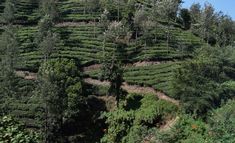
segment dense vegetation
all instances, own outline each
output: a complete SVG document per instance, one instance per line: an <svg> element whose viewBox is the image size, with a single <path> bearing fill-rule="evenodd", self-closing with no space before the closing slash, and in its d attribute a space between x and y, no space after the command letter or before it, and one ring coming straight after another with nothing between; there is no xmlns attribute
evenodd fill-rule
<svg viewBox="0 0 235 143"><path fill-rule="evenodd" d="M189 9L181 8L182 0L16 0L0 0L0 121L0 142L25 143L43 142L48 143L93 143L97 142L108 143L148 143L152 142L173 143L230 143L234 142L235 122L235 47L235 22L227 15L220 12L216 12L211 4L206 3L203 7L199 4L193 4Z"/></svg>

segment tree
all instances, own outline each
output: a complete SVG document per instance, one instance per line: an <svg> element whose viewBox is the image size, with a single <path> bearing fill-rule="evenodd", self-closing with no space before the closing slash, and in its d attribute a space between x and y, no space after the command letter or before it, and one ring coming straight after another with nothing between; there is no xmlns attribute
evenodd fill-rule
<svg viewBox="0 0 235 143"><path fill-rule="evenodd" d="M191 17L190 13L188 9L181 9L180 12L179 17L183 25L186 30L190 29L191 25Z"/></svg>
<svg viewBox="0 0 235 143"><path fill-rule="evenodd" d="M200 30L201 13L202 13L201 10L201 5L198 3L194 3L190 8L190 14L192 19L191 22L192 20L191 30L193 33L199 36L200 36L200 32L199 28Z"/></svg>
<svg viewBox="0 0 235 143"><path fill-rule="evenodd" d="M215 63L204 62L194 61L188 63L184 65L182 69L180 69L177 71L174 83L174 91L176 97L181 100L186 110L186 112L197 115L202 115L206 113L211 108L216 106L216 103L218 103L219 95L219 91L220 87L219 86L214 80L214 78L218 77L221 71L219 71L218 66L213 64Z"/></svg>
<svg viewBox="0 0 235 143"><path fill-rule="evenodd" d="M4 22L8 24L13 23L15 19L15 14L16 10L15 5L15 1L13 0L6 0L5 2L5 6L4 11L2 15L3 21Z"/></svg>
<svg viewBox="0 0 235 143"><path fill-rule="evenodd" d="M227 15L222 14L224 13L217 13L216 16L216 39L217 45L221 46L222 47L233 44L235 32L234 23L232 19Z"/></svg>
<svg viewBox="0 0 235 143"><path fill-rule="evenodd" d="M169 46L171 36L170 29L171 25L170 23L171 21L176 19L177 12L180 4L182 2L179 0L164 0L162 1L157 1L156 7L156 11L158 15L159 15L161 19L166 20L167 24L166 31L166 36L168 52L169 52L170 44Z"/></svg>
<svg viewBox="0 0 235 143"><path fill-rule="evenodd" d="M57 7L57 0L41 0L40 3L41 1L40 6L40 12L42 13L40 13L43 18L45 15L47 15L51 18L54 23L57 18L58 18L59 14Z"/></svg>
<svg viewBox="0 0 235 143"><path fill-rule="evenodd" d="M192 20L192 24L196 24L200 21L201 13L201 5L199 3L195 3L191 5L190 9L190 13Z"/></svg>
<svg viewBox="0 0 235 143"><path fill-rule="evenodd" d="M2 54L1 57L1 70L0 68L1 76L1 94L3 94L11 97L16 95L16 90L17 92L16 85L16 78L15 71L18 61L18 44L16 38L15 32L13 27L11 26L7 26L9 27L5 27L5 30L1 36L0 42L1 46L1 50L0 50Z"/></svg>
<svg viewBox="0 0 235 143"><path fill-rule="evenodd" d="M106 30L107 30L108 26L110 22L108 18L109 16L109 12L106 10L104 10L100 17L100 22L99 22L101 27Z"/></svg>
<svg viewBox="0 0 235 143"><path fill-rule="evenodd" d="M148 17L146 10L143 8L141 8L135 12L134 17L134 21L135 35L135 39L137 43L138 34L140 34L140 31L147 31L148 33L148 30L144 30L148 28L145 24L147 24L146 21L148 21L149 18Z"/></svg>
<svg viewBox="0 0 235 143"><path fill-rule="evenodd" d="M102 118L106 118L106 122L108 125L107 131L104 136L101 140L102 143L118 143L122 142L129 143L142 142L144 138L148 135L151 129L156 129L156 125L160 124L160 121L170 116L174 116L173 114L177 112L177 107L169 102L163 100L159 100L156 96L152 95L147 95L143 96L135 94L127 95L125 99L120 106L111 112L106 112L102 114Z"/></svg>
<svg viewBox="0 0 235 143"><path fill-rule="evenodd" d="M128 1L122 0L100 0L101 7L106 10L109 11L111 17L108 18L111 20L115 20L120 21L123 17L123 13L125 9L127 2Z"/></svg>
<svg viewBox="0 0 235 143"><path fill-rule="evenodd" d="M213 33L215 20L214 9L212 5L207 3L204 8L202 12L201 19L201 34L204 40L209 44L213 44L213 41L215 38Z"/></svg>
<svg viewBox="0 0 235 143"><path fill-rule="evenodd" d="M49 59L51 56L56 50L57 44L59 40L58 35L54 33L53 29L54 25L53 19L48 15L45 15L39 22L39 30L38 32L35 40L43 56L45 61Z"/></svg>
<svg viewBox="0 0 235 143"><path fill-rule="evenodd" d="M84 6L84 14L88 13L87 12L91 13L95 11L100 8L100 4L99 0L83 0L81 1Z"/></svg>
<svg viewBox="0 0 235 143"><path fill-rule="evenodd" d="M79 105L82 101L83 97L83 83L81 78L80 73L74 61L70 60L62 59L58 59L56 60L44 62L40 68L39 73L40 77L39 78L40 82L39 87L39 92L41 96L44 100L45 110L45 119L46 117L45 126L45 142L63 142L65 139L62 134L63 125L67 120L76 119L78 116L79 109Z"/></svg>
<svg viewBox="0 0 235 143"><path fill-rule="evenodd" d="M214 107L218 107L222 100L227 100L231 97L225 95L226 91L224 92L222 91L226 89L224 87L227 80L233 80L232 74L230 72L235 73L230 70L225 69L233 69L233 58L234 49L226 48L222 49L218 47L206 47L198 50L196 58L183 64L181 68L176 71L175 77L173 83L174 93L176 97L181 100L183 105L185 108L186 112L201 116L202 116Z"/></svg>
<svg viewBox="0 0 235 143"><path fill-rule="evenodd" d="M210 137L212 138L213 142L224 142L226 143L235 142L235 134L234 136L235 128L235 104L234 100L231 100L220 108L212 111L211 114L210 118L209 116L210 131L211 135Z"/></svg>
<svg viewBox="0 0 235 143"><path fill-rule="evenodd" d="M130 34L127 28L120 22L114 22L109 25L108 29L104 34L105 42L106 40L106 39L115 43L115 48L111 51L109 52L103 51L103 59L102 64L103 62L102 73L102 79L107 80L111 82L111 85L109 90L109 94L114 94L112 95L116 96L117 102L117 107L122 93L121 91L121 87L123 80L123 70L122 65L125 59L125 48L128 43L130 38Z"/></svg>
<svg viewBox="0 0 235 143"><path fill-rule="evenodd" d="M14 1L8 0L5 3L5 7L4 12L2 15L4 21L7 25L4 27L4 31L1 36L0 39L0 53L1 51L0 58L0 62L1 67L0 72L0 80L1 82L0 93L6 97L11 97L15 95L16 95L16 81L15 76L16 78L15 71L17 64L18 59L19 61L18 53L19 55L18 48L18 42L16 36L16 29L13 25L15 9Z"/></svg>
<svg viewBox="0 0 235 143"><path fill-rule="evenodd" d="M58 41L57 35L55 33L49 32L48 32L46 37L44 37L42 42L39 45L39 47L44 57L44 59L45 61L49 59L53 53L55 50L56 52L56 46L57 46L56 44Z"/></svg>
<svg viewBox="0 0 235 143"><path fill-rule="evenodd" d="M110 95L114 95L116 97L117 105L118 106L119 106L119 102L122 94L123 94L121 88L123 81L123 72L122 63L117 59L116 55L113 54L109 55L106 54L105 57L107 57L103 60L102 73L102 77L100 78L110 81L111 84L109 89L108 91Z"/></svg>

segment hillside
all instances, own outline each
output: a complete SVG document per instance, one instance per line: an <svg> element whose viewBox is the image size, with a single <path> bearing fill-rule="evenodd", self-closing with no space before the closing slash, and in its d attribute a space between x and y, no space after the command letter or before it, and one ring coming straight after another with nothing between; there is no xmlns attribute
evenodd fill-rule
<svg viewBox="0 0 235 143"><path fill-rule="evenodd" d="M214 27L202 27L207 24L199 25L193 16L192 10L185 14L179 6L181 1L168 1L171 5L160 1L156 2L151 2L147 0L118 1L72 0L19 0L15 1L7 0L0 0L0 6L1 24L0 28L1 40L1 62L2 69L0 81L2 87L0 91L0 115L10 115L24 125L27 130L32 130L38 133L38 142L107 142L117 143L122 142L135 143L139 142L164 141L168 133L174 135L175 141L172 138L165 142L190 142L191 136L195 134L206 140L214 140L209 134L211 124L206 122L211 111L216 110L228 101L234 99L234 50L231 46L234 41L235 29L227 30L231 27L229 19L225 19L229 28L222 30L215 23ZM178 135L172 134L179 125L185 125L179 129L181 135L186 132L188 126L194 128L182 139L176 140ZM10 42L4 42L4 36L10 33L10 37L5 40L12 39L18 43L9 46ZM12 21L10 16L13 9L15 13ZM187 14L191 16L191 20L187 20ZM11 49L10 48L16 46L17 51ZM217 27L221 32L214 31ZM13 61L15 53L17 60ZM190 27L186 26L190 21ZM0 143L2 138L0 133Z"/></svg>

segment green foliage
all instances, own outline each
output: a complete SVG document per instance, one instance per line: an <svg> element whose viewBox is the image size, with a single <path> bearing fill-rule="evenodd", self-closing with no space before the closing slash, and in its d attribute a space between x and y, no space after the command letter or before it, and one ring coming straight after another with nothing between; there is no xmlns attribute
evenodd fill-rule
<svg viewBox="0 0 235 143"><path fill-rule="evenodd" d="M136 143L143 140L143 138L147 135L149 128L156 128L158 123L163 120L170 116L174 116L174 115L177 111L178 110L176 106L169 103L165 101L159 100L153 95L146 95L143 97L138 95L132 94L126 98L125 104L124 104L114 111L112 112L105 113L104 112L103 117L107 118L106 123L108 124L108 128L106 133L104 137L102 138L101 142L106 142L115 143L119 142Z"/></svg>
<svg viewBox="0 0 235 143"><path fill-rule="evenodd" d="M41 1L40 6L40 12L42 13L39 13L43 16L47 15L54 21L57 17L58 19L58 13L57 0L41 0L40 3Z"/></svg>
<svg viewBox="0 0 235 143"><path fill-rule="evenodd" d="M40 68L39 72L40 76L40 80L39 91L45 102L46 118L46 139L49 141L63 141L61 132L62 128L63 122L68 122L65 120L70 120L71 118L76 119L78 115L79 106L82 101L83 90L82 83L81 75L77 66L73 60L61 59L57 59L59 60L54 60L44 63Z"/></svg>
<svg viewBox="0 0 235 143"><path fill-rule="evenodd" d="M220 48L212 48L207 47L199 50L198 54L195 60L190 61L184 64L181 68L176 71L175 78L173 85L174 89L175 97L181 100L184 104L185 108L187 112L194 113L198 115L201 115L205 113L210 109L219 105L221 100L222 99L228 99L227 95L222 93L222 86L225 81L232 78L231 76L224 71L225 67L233 68L233 61L231 60L232 54L234 50L229 48L222 49Z"/></svg>
<svg viewBox="0 0 235 143"><path fill-rule="evenodd" d="M14 143L37 143L39 142L39 138L37 134L36 133L31 131L31 132L26 131L26 130L23 126L19 124L14 120L10 117L8 116L4 116L0 118L0 142L3 143L7 142Z"/></svg>
<svg viewBox="0 0 235 143"><path fill-rule="evenodd" d="M2 15L3 22L7 23L8 24L13 23L13 22L15 19L16 6L15 8L16 2L13 0L6 0L5 2L5 6L4 11Z"/></svg>
<svg viewBox="0 0 235 143"><path fill-rule="evenodd" d="M191 17L190 13L188 9L181 9L179 16L180 19L183 24L184 28L186 29L190 29L191 25Z"/></svg>
<svg viewBox="0 0 235 143"><path fill-rule="evenodd" d="M123 93L121 89L122 84L123 80L123 71L121 62L117 59L115 55L112 55L112 57L110 56L105 56L105 59L103 60L102 73L101 78L106 80L110 81L111 85L108 91L110 95L112 95L116 96L117 103L117 107L119 105L119 101Z"/></svg>
<svg viewBox="0 0 235 143"><path fill-rule="evenodd" d="M136 114L135 116L135 120L136 124L146 124L144 123L150 124L154 124L154 122L158 121L162 121L166 120L167 116L170 115L172 116L177 113L174 112L177 111L177 107L175 105L171 104L168 102L164 100L158 100L156 96L146 96L141 100L141 104L140 108Z"/></svg>
<svg viewBox="0 0 235 143"><path fill-rule="evenodd" d="M44 59L46 59L50 58L53 53L55 53L56 49L56 45L57 47L56 43L58 42L58 37L55 33L49 32L48 31L46 37L43 37L43 39L41 43L39 45L40 50L44 57Z"/></svg>
<svg viewBox="0 0 235 143"><path fill-rule="evenodd" d="M235 133L234 135L235 129L235 104L234 100L232 100L230 101L220 108L215 110L211 113L211 117L209 119L210 127L211 125L210 132L211 138L212 138L214 142L223 143L230 143L235 142Z"/></svg>
<svg viewBox="0 0 235 143"><path fill-rule="evenodd" d="M0 58L0 67L1 65L0 74L0 85L1 83L0 90L0 94L11 97L16 95L17 87L16 89L17 83L16 76L14 71L19 63L19 56L18 41L16 37L15 28L15 27L10 24L6 26L0 38L0 53L1 51Z"/></svg>
<svg viewBox="0 0 235 143"><path fill-rule="evenodd" d="M36 38L38 39L35 39L37 44L40 44L38 43L42 42L43 38L46 37L48 32L51 31L52 31L53 25L52 19L48 16L50 15L46 15L39 21L38 26L38 31L37 36Z"/></svg>
<svg viewBox="0 0 235 143"><path fill-rule="evenodd" d="M208 127L205 123L200 120L196 120L191 117L187 115L183 115L179 116L179 119L176 124L173 128L167 131L161 132L157 132L156 134L156 138L165 143L191 143L189 142L196 143L206 142L209 140L206 138L208 135Z"/></svg>
<svg viewBox="0 0 235 143"><path fill-rule="evenodd" d="M89 13L91 13L98 10L99 8L100 10L100 4L99 0L81 0L81 2L84 6L84 14Z"/></svg>
<svg viewBox="0 0 235 143"><path fill-rule="evenodd" d="M174 88L175 97L181 100L184 105L187 112L194 113L198 115L200 115L204 113L208 110L215 106L216 102L219 98L219 92L220 88L219 84L214 81L219 76L220 72L217 66L212 64L213 63L203 62L205 63L200 62L192 61L194 62L186 63L184 67L178 70L175 76L174 85L173 84Z"/></svg>

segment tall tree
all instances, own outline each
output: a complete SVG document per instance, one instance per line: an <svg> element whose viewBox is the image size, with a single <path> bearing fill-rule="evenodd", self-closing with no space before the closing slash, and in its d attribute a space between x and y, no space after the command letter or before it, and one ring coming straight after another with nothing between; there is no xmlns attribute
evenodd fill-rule
<svg viewBox="0 0 235 143"><path fill-rule="evenodd" d="M12 0L6 0L5 3L4 11L2 15L3 21L4 22L8 24L13 23L15 19L16 6L15 8L16 1Z"/></svg>
<svg viewBox="0 0 235 143"><path fill-rule="evenodd" d="M214 26L215 20L215 16L214 11L215 11L212 5L208 3L206 3L204 8L202 12L201 21L201 34L204 36L202 36L205 41L209 44L210 40L213 40L210 38L214 38L213 35Z"/></svg>
<svg viewBox="0 0 235 143"><path fill-rule="evenodd" d="M40 50L43 55L45 61L48 60L56 49L56 43L58 42L58 38L57 34L54 33L53 29L58 16L57 4L57 0L42 0L41 3L40 8L42 16L41 14L42 19L39 22L38 26L39 30L36 37L36 40L35 40Z"/></svg>
<svg viewBox="0 0 235 143"><path fill-rule="evenodd" d="M167 23L166 32L167 45L168 51L169 53L170 44L169 46L171 35L170 31L171 23L170 25L171 21L172 21L176 19L177 12L179 8L179 6L181 2L182 1L176 0L164 0L162 1L157 1L157 6L156 8L157 12L161 19L166 20Z"/></svg>
<svg viewBox="0 0 235 143"><path fill-rule="evenodd" d="M0 39L0 49L1 55L0 53L1 70L0 68L1 75L0 79L1 83L1 94L7 95L8 96L12 96L16 95L16 87L15 70L17 65L18 57L19 59L18 52L18 44L16 36L16 29L13 25L15 10L15 6L14 1L10 0L5 1L5 7L4 12L2 15L4 22L6 22L6 26L4 27L4 31L1 36Z"/></svg>
<svg viewBox="0 0 235 143"><path fill-rule="evenodd" d="M201 13L202 13L201 10L201 5L198 3L194 3L190 8L190 14L192 19L191 20L192 22L191 27L191 31L195 34L199 36L200 36L200 32L199 28L200 29Z"/></svg>
<svg viewBox="0 0 235 143"><path fill-rule="evenodd" d="M52 61L44 62L40 68L39 73L39 92L41 96L44 100L46 121L45 122L45 142L63 142L66 140L63 136L63 126L64 122L68 122L68 120L76 120L78 116L79 109L79 105L82 101L83 96L83 83L81 78L80 73L74 61L70 60L62 59L58 59ZM76 124L73 125L76 126Z"/></svg>
<svg viewBox="0 0 235 143"><path fill-rule="evenodd" d="M103 51L104 53L103 57L102 78L111 82L111 85L109 90L109 94L116 96L117 102L117 106L119 105L119 101L122 94L121 90L121 86L123 81L123 70L122 65L125 59L125 54L123 54L123 52L125 53L125 48L128 43L129 43L130 35L129 31L128 30L122 23L123 22L114 22L109 25L108 30L104 33L104 37L107 38L107 41L113 41L115 45L115 48L111 51L109 52Z"/></svg>
<svg viewBox="0 0 235 143"><path fill-rule="evenodd" d="M53 22L58 18L59 14L57 7L57 0L41 0L40 3L40 9L41 15L43 18L46 14L47 15L51 18Z"/></svg>
<svg viewBox="0 0 235 143"><path fill-rule="evenodd" d="M18 45L15 33L14 27L12 26L7 26L6 25L5 30L1 36L0 42L1 50L1 70L0 68L1 74L1 84L2 94L9 95L7 96L12 96L16 95L16 77L15 72L18 61L19 56L18 55Z"/></svg>
<svg viewBox="0 0 235 143"><path fill-rule="evenodd" d="M190 29L191 25L191 17L190 13L188 9L181 9L179 15L180 21L181 21L183 25L186 30Z"/></svg>
<svg viewBox="0 0 235 143"><path fill-rule="evenodd" d="M223 82L227 80L232 80L235 78L232 76L234 73L234 58L233 60L234 52L234 48L205 47L197 51L197 55L195 59L184 64L181 68L177 70L175 76L175 80L173 81L174 93L176 97L181 100L187 112L191 113L195 113L197 115L205 115L205 113L213 107L216 107L220 105L221 100L228 100L229 96L224 94L230 91L228 84Z"/></svg>
<svg viewBox="0 0 235 143"><path fill-rule="evenodd" d="M227 15L222 14L224 13L217 13L216 16L216 22L215 29L217 46L218 45L222 47L233 44L235 35L235 31L234 24L233 20Z"/></svg>

